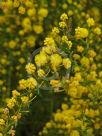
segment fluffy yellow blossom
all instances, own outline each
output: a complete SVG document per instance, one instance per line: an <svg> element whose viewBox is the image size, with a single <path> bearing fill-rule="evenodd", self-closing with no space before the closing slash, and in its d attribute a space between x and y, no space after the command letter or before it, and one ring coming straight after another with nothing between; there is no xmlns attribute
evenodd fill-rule
<svg viewBox="0 0 102 136"><path fill-rule="evenodd" d="M27 17L23 19L22 24L23 27L25 32L30 31L32 30L31 21L28 17Z"/></svg>
<svg viewBox="0 0 102 136"><path fill-rule="evenodd" d="M98 27L97 26L94 30L94 33L97 35L101 35L101 29Z"/></svg>
<svg viewBox="0 0 102 136"><path fill-rule="evenodd" d="M37 81L32 77L31 77L27 79L27 88L30 89L34 89L37 85Z"/></svg>
<svg viewBox="0 0 102 136"><path fill-rule="evenodd" d="M60 31L59 30L57 27L54 27L52 30L52 34L56 35L59 34Z"/></svg>
<svg viewBox="0 0 102 136"><path fill-rule="evenodd" d="M67 43L68 41L68 37L66 36L62 36L62 42L63 42Z"/></svg>
<svg viewBox="0 0 102 136"><path fill-rule="evenodd" d="M67 9L68 6L65 2L62 6L63 9Z"/></svg>
<svg viewBox="0 0 102 136"><path fill-rule="evenodd" d="M21 14L25 14L25 8L22 6L21 5L18 9L18 12Z"/></svg>
<svg viewBox="0 0 102 136"><path fill-rule="evenodd" d="M88 26L90 27L95 25L95 22L93 18L88 18L87 21Z"/></svg>
<svg viewBox="0 0 102 136"><path fill-rule="evenodd" d="M56 69L59 65L60 67L61 62L62 64L62 59L60 55L58 54L55 54L51 55L51 56L50 60L52 68L55 72L57 69Z"/></svg>
<svg viewBox="0 0 102 136"><path fill-rule="evenodd" d="M14 98L18 96L20 96L20 94L17 90L13 90L12 93L12 94Z"/></svg>
<svg viewBox="0 0 102 136"><path fill-rule="evenodd" d="M85 28L81 28L79 27L75 29L75 36L77 39L86 38L88 37L88 30Z"/></svg>
<svg viewBox="0 0 102 136"><path fill-rule="evenodd" d="M68 16L72 16L73 15L73 11L71 10L68 11Z"/></svg>
<svg viewBox="0 0 102 136"><path fill-rule="evenodd" d="M32 35L31 35L27 37L27 41L28 47L34 47L35 45L36 38Z"/></svg>
<svg viewBox="0 0 102 136"><path fill-rule="evenodd" d="M68 41L67 44L69 48L69 50L72 46L72 41Z"/></svg>
<svg viewBox="0 0 102 136"><path fill-rule="evenodd" d="M22 103L27 104L29 102L29 98L26 96L22 96L21 99Z"/></svg>
<svg viewBox="0 0 102 136"><path fill-rule="evenodd" d="M10 116L12 117L10 118L16 122L18 119L16 115L12 115L14 116Z"/></svg>
<svg viewBox="0 0 102 136"><path fill-rule="evenodd" d="M33 29L36 34L41 34L43 31L43 27L40 25L35 25L34 24Z"/></svg>
<svg viewBox="0 0 102 136"><path fill-rule="evenodd" d="M79 60L80 59L80 55L78 54L73 54L73 58L76 60Z"/></svg>
<svg viewBox="0 0 102 136"><path fill-rule="evenodd" d="M55 42L53 38L51 37L47 37L44 41L44 45L51 46L55 46Z"/></svg>
<svg viewBox="0 0 102 136"><path fill-rule="evenodd" d="M21 79L19 82L19 87L22 91L23 90L27 88L27 81L25 79Z"/></svg>
<svg viewBox="0 0 102 136"><path fill-rule="evenodd" d="M37 68L33 65L35 64L29 63L28 63L25 68L28 74L34 74L34 73L36 69Z"/></svg>
<svg viewBox="0 0 102 136"><path fill-rule="evenodd" d="M61 105L62 110L67 110L68 109L68 105L64 103Z"/></svg>
<svg viewBox="0 0 102 136"><path fill-rule="evenodd" d="M35 61L36 65L40 67L40 66L44 66L48 61L48 58L46 54L42 52L41 53L35 56Z"/></svg>
<svg viewBox="0 0 102 136"><path fill-rule="evenodd" d="M46 124L46 128L51 128L52 124L51 122L47 122Z"/></svg>
<svg viewBox="0 0 102 136"><path fill-rule="evenodd" d="M80 136L80 134L78 130L73 130L70 134L70 136Z"/></svg>
<svg viewBox="0 0 102 136"><path fill-rule="evenodd" d="M84 67L89 67L90 63L89 59L87 57L83 57L80 61L82 65L86 66Z"/></svg>
<svg viewBox="0 0 102 136"><path fill-rule="evenodd" d="M52 84L52 87L57 88L55 87L60 87L61 85L60 81L58 80L51 80L50 83L51 86Z"/></svg>
<svg viewBox="0 0 102 136"><path fill-rule="evenodd" d="M49 46L45 47L42 49L45 53L50 54L55 53L57 50L55 46Z"/></svg>
<svg viewBox="0 0 102 136"><path fill-rule="evenodd" d="M48 15L48 10L45 8L40 8L38 12L38 15L44 18Z"/></svg>
<svg viewBox="0 0 102 136"><path fill-rule="evenodd" d="M60 20L65 21L69 18L68 17L66 13L64 13L60 16Z"/></svg>
<svg viewBox="0 0 102 136"><path fill-rule="evenodd" d="M25 3L26 7L31 8L35 7L34 6L32 2L32 1L25 0Z"/></svg>
<svg viewBox="0 0 102 136"><path fill-rule="evenodd" d="M43 69L39 69L37 72L39 77L44 77L45 75L45 71Z"/></svg>
<svg viewBox="0 0 102 136"><path fill-rule="evenodd" d="M100 123L96 122L94 124L95 129L98 129L96 130L100 129L101 125Z"/></svg>
<svg viewBox="0 0 102 136"><path fill-rule="evenodd" d="M89 50L88 53L91 58L92 56L92 58L96 56L96 52L93 50Z"/></svg>
<svg viewBox="0 0 102 136"><path fill-rule="evenodd" d="M63 22L59 22L59 23L60 28L64 28L63 29L67 27L65 26L67 26L65 22L61 21Z"/></svg>
<svg viewBox="0 0 102 136"><path fill-rule="evenodd" d="M16 47L16 42L13 40L12 39L9 43L9 47L13 49L14 48Z"/></svg>
<svg viewBox="0 0 102 136"><path fill-rule="evenodd" d="M19 30L19 35L23 36L24 34L24 30Z"/></svg>
<svg viewBox="0 0 102 136"><path fill-rule="evenodd" d="M17 8L18 8L20 3L18 2L20 1L14 1L13 4L14 7Z"/></svg>
<svg viewBox="0 0 102 136"><path fill-rule="evenodd" d="M77 98L78 96L78 91L76 87L72 87L68 90L68 94L73 98Z"/></svg>
<svg viewBox="0 0 102 136"><path fill-rule="evenodd" d="M18 61L22 64L26 63L25 62L25 60L22 56L21 59L20 57Z"/></svg>
<svg viewBox="0 0 102 136"><path fill-rule="evenodd" d="M99 77L102 78L102 71L99 72Z"/></svg>
<svg viewBox="0 0 102 136"><path fill-rule="evenodd" d="M0 126L3 125L5 125L5 120L0 118Z"/></svg>
<svg viewBox="0 0 102 136"><path fill-rule="evenodd" d="M15 98L12 98L8 100L7 104L8 108L12 109L14 107L16 103L16 102Z"/></svg>
<svg viewBox="0 0 102 136"><path fill-rule="evenodd" d="M3 85L4 81L0 80L0 86Z"/></svg>
<svg viewBox="0 0 102 136"><path fill-rule="evenodd" d="M83 46L78 45L77 47L77 51L81 53L81 51L82 53L84 49Z"/></svg>
<svg viewBox="0 0 102 136"><path fill-rule="evenodd" d="M33 17L36 13L36 9L34 8L30 8L32 9L28 9L27 12L28 16Z"/></svg>
<svg viewBox="0 0 102 136"><path fill-rule="evenodd" d="M69 58L65 58L64 60L63 58L63 64L66 69L67 69L71 67L71 62Z"/></svg>

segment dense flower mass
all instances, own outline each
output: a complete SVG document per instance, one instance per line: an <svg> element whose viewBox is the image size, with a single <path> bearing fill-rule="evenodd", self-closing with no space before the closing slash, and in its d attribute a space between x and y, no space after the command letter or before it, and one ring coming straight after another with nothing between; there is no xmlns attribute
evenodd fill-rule
<svg viewBox="0 0 102 136"><path fill-rule="evenodd" d="M84 1L74 0L53 0L49 1L45 0L2 0L0 3L0 71L0 136L19 136L23 135L28 136L36 135L43 136L102 136L102 47L101 49L102 41L102 11L101 6L102 1L82 0ZM30 116L25 116L27 114Z"/></svg>

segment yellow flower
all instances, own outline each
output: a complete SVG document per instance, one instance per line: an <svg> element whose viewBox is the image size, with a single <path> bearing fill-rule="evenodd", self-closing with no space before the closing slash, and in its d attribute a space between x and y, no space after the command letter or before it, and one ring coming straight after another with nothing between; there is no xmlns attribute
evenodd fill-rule
<svg viewBox="0 0 102 136"><path fill-rule="evenodd" d="M68 109L68 105L64 103L61 105L62 110L67 110Z"/></svg>
<svg viewBox="0 0 102 136"><path fill-rule="evenodd" d="M80 135L79 131L75 130L73 130L70 134L70 136L80 136Z"/></svg>
<svg viewBox="0 0 102 136"><path fill-rule="evenodd" d="M33 8L30 9L29 8L27 12L28 16L32 17L36 14L36 10Z"/></svg>
<svg viewBox="0 0 102 136"><path fill-rule="evenodd" d="M68 16L72 16L73 15L73 11L71 10L68 11Z"/></svg>
<svg viewBox="0 0 102 136"><path fill-rule="evenodd" d="M35 45L36 38L32 35L31 35L27 37L27 43L28 47L34 47Z"/></svg>
<svg viewBox="0 0 102 136"><path fill-rule="evenodd" d="M7 104L8 108L12 109L15 105L16 104L16 100L13 98L12 98L8 100Z"/></svg>
<svg viewBox="0 0 102 136"><path fill-rule="evenodd" d="M17 90L13 90L12 93L12 94L14 98L18 96L20 96L20 94Z"/></svg>
<svg viewBox="0 0 102 136"><path fill-rule="evenodd" d="M33 30L32 29L31 22L29 18L27 17L23 19L22 24L23 27L25 32Z"/></svg>
<svg viewBox="0 0 102 136"><path fill-rule="evenodd" d="M32 77L31 77L27 79L27 88L30 89L34 89L37 85L37 81Z"/></svg>
<svg viewBox="0 0 102 136"><path fill-rule="evenodd" d="M75 29L75 36L77 39L86 38L88 37L88 30L85 28L81 28L79 27Z"/></svg>
<svg viewBox="0 0 102 136"><path fill-rule="evenodd" d="M52 127L52 123L51 122L47 122L49 123L46 123L46 128L51 128Z"/></svg>
<svg viewBox="0 0 102 136"><path fill-rule="evenodd" d="M63 29L67 27L65 26L67 26L65 22L61 21L63 22L59 22L59 23L60 28L64 28Z"/></svg>
<svg viewBox="0 0 102 136"><path fill-rule="evenodd" d="M88 26L90 27L95 25L95 22L93 18L88 18L87 21Z"/></svg>
<svg viewBox="0 0 102 136"><path fill-rule="evenodd" d="M16 47L16 42L13 40L12 39L9 43L9 47L13 49Z"/></svg>
<svg viewBox="0 0 102 136"><path fill-rule="evenodd" d="M96 56L96 52L95 51L91 49L91 50L88 51L89 56L93 58L94 57Z"/></svg>
<svg viewBox="0 0 102 136"><path fill-rule="evenodd" d="M64 60L63 58L63 64L66 69L67 69L71 67L71 62L69 58L65 58Z"/></svg>
<svg viewBox="0 0 102 136"><path fill-rule="evenodd" d="M97 35L101 35L101 29L98 27L97 26L94 30L94 33Z"/></svg>
<svg viewBox="0 0 102 136"><path fill-rule="evenodd" d="M81 51L82 53L84 49L83 46L78 45L77 47L77 51L81 53Z"/></svg>
<svg viewBox="0 0 102 136"><path fill-rule="evenodd" d="M76 60L79 60L80 59L80 55L78 54L73 54L73 58Z"/></svg>
<svg viewBox="0 0 102 136"><path fill-rule="evenodd" d="M24 34L24 30L19 30L19 35L23 36Z"/></svg>
<svg viewBox="0 0 102 136"><path fill-rule="evenodd" d="M63 42L67 43L68 41L68 40L67 36L63 35L65 36L62 36L62 42Z"/></svg>
<svg viewBox="0 0 102 136"><path fill-rule="evenodd" d="M60 55L58 54L55 54L51 55L51 56L50 60L52 68L55 72L57 69L56 69L59 65L60 67L61 62L62 64L62 59Z"/></svg>
<svg viewBox="0 0 102 136"><path fill-rule="evenodd" d="M94 124L95 129L100 129L101 125L100 123L96 122Z"/></svg>
<svg viewBox="0 0 102 136"><path fill-rule="evenodd" d="M12 117L10 118L16 122L18 119L16 115L12 115L14 116L10 116Z"/></svg>
<svg viewBox="0 0 102 136"><path fill-rule="evenodd" d="M41 34L43 31L43 27L40 25L35 25L34 24L33 29L36 34Z"/></svg>
<svg viewBox="0 0 102 136"><path fill-rule="evenodd" d="M31 8L35 7L34 6L33 2L31 1L25 0L25 3L26 7Z"/></svg>
<svg viewBox="0 0 102 136"><path fill-rule="evenodd" d="M35 64L29 63L28 63L25 68L28 74L34 74L34 73L36 69L37 68L33 65Z"/></svg>
<svg viewBox="0 0 102 136"><path fill-rule="evenodd" d="M43 69L39 69L37 72L39 77L44 77L45 75L45 73Z"/></svg>
<svg viewBox="0 0 102 136"><path fill-rule="evenodd" d="M77 88L75 87L70 87L72 88L68 89L68 94L73 98L77 98L78 94Z"/></svg>
<svg viewBox="0 0 102 136"><path fill-rule="evenodd" d="M57 27L54 27L52 30L52 36L54 34L55 35L59 34L60 31L59 30Z"/></svg>
<svg viewBox="0 0 102 136"><path fill-rule="evenodd" d="M84 67L89 67L90 63L89 59L87 57L83 57L80 61L82 65L86 66Z"/></svg>
<svg viewBox="0 0 102 136"><path fill-rule="evenodd" d="M29 98L26 96L22 96L21 99L23 104L27 104L29 102Z"/></svg>
<svg viewBox="0 0 102 136"><path fill-rule="evenodd" d="M69 50L72 46L72 42L71 41L67 41L67 46L68 44Z"/></svg>
<svg viewBox="0 0 102 136"><path fill-rule="evenodd" d="M55 53L57 49L56 48L55 46L46 46L48 47L43 47L42 51L43 51L48 54L50 54Z"/></svg>
<svg viewBox="0 0 102 136"><path fill-rule="evenodd" d="M25 60L22 56L22 58L19 58L19 62L22 64L26 63L25 62Z"/></svg>
<svg viewBox="0 0 102 136"><path fill-rule="evenodd" d="M58 80L51 80L50 83L51 86L52 84L52 87L57 88L55 87L60 87L61 85L60 81Z"/></svg>
<svg viewBox="0 0 102 136"><path fill-rule="evenodd" d="M5 120L0 118L0 126L3 125L5 125Z"/></svg>
<svg viewBox="0 0 102 136"><path fill-rule="evenodd" d="M69 18L68 17L66 13L64 13L60 16L60 20L65 21Z"/></svg>
<svg viewBox="0 0 102 136"><path fill-rule="evenodd" d="M22 91L23 90L27 88L27 81L25 79L21 79L19 82L19 87Z"/></svg>
<svg viewBox="0 0 102 136"><path fill-rule="evenodd" d="M18 8L20 3L18 2L20 1L14 1L13 4L14 7L17 8Z"/></svg>
<svg viewBox="0 0 102 136"><path fill-rule="evenodd" d="M46 8L42 8L38 10L38 15L44 18L48 15L48 10Z"/></svg>
<svg viewBox="0 0 102 136"><path fill-rule="evenodd" d="M46 54L42 52L41 53L35 56L35 61L36 65L40 67L41 66L43 66L47 63L48 59Z"/></svg>
<svg viewBox="0 0 102 136"><path fill-rule="evenodd" d="M47 37L44 41L44 45L49 46L55 46L55 42L53 38L49 37Z"/></svg>
<svg viewBox="0 0 102 136"><path fill-rule="evenodd" d="M25 14L25 8L22 6L21 5L18 9L18 12L21 14Z"/></svg>

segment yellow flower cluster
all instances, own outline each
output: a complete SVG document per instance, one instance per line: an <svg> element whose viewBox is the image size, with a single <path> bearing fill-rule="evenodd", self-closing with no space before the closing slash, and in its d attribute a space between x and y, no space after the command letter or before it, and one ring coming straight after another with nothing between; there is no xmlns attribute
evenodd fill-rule
<svg viewBox="0 0 102 136"><path fill-rule="evenodd" d="M19 88L22 90L24 90L28 88L30 91L30 89L34 89L37 85L37 81L32 77L28 78L27 80L23 79L19 81Z"/></svg>
<svg viewBox="0 0 102 136"><path fill-rule="evenodd" d="M54 54L52 55L56 55L54 57L52 63L58 65L59 68L62 62L64 68L69 69L63 78L61 71L57 68L58 75L55 79L51 80L50 79L50 84L57 93L60 89L65 91L67 95L67 99L65 99L66 103L62 104L61 109L62 107L62 110L58 109L56 113L53 114L53 118L48 122L45 125L43 129L39 134L40 136L45 135L43 136L54 135L59 135L80 136L85 134L90 136L93 135L93 136L100 135L102 130L101 128L102 126L102 121L101 117L102 111L101 105L102 101L102 96L101 92L102 86L102 78L101 73L99 69L102 68L102 67L97 65L101 57L98 56L97 53L99 54L99 49L101 48L97 48L92 46L94 42L89 42L91 41L90 39L94 38L95 34L93 30L90 33L90 28L87 28L79 27L75 29L75 41L77 41L77 44L69 51L73 50L73 54L71 59L62 57L66 55L65 49L64 51L62 47L64 42L65 44L69 39L68 35L60 36L59 38L60 44L60 48L59 46L57 47L62 49L63 50L60 54L60 50L59 53L61 56ZM91 24L90 26L96 27L94 22L94 25ZM94 135L95 130L98 133ZM57 38L55 40L58 44ZM78 40L81 38L82 42ZM93 40L99 42L96 39ZM58 62L57 64L57 60L59 60ZM88 21L85 22L88 23ZM59 34L56 35L59 36ZM69 50L69 48L66 49ZM98 59L96 58L99 57ZM71 74L70 72L71 69ZM61 78L62 75L62 80Z"/></svg>
<svg viewBox="0 0 102 136"><path fill-rule="evenodd" d="M33 65L35 64L28 63L26 66L26 70L28 74L34 74L34 73L36 69L37 68Z"/></svg>
<svg viewBox="0 0 102 136"><path fill-rule="evenodd" d="M88 18L87 21L88 26L90 27L95 25L95 22L93 18Z"/></svg>
<svg viewBox="0 0 102 136"><path fill-rule="evenodd" d="M75 36L77 39L86 38L88 37L88 30L85 28L81 28L79 27L75 29Z"/></svg>
<svg viewBox="0 0 102 136"><path fill-rule="evenodd" d="M40 2L36 0L8 0L0 2L0 33L2 33L0 43L1 47L0 52L0 92L2 92L0 98L0 136L15 135L15 128L21 118L25 112L29 112L28 106L40 93L44 94L42 90L45 90L51 97L58 94L62 96L65 95L65 103L61 104L61 111L59 108L53 115L53 119L46 123L45 126L39 134L40 135L49 136L53 136L59 135L64 136L98 136L102 135L102 117L101 119L102 111L102 66L101 62L102 58L101 40L102 40L101 36L102 32L101 31L102 25L100 24L101 16L99 9L91 2L84 0L79 2L71 0L57 1L58 0L44 1ZM27 61L30 55L35 49L35 44L37 49L41 46L39 53L35 51L31 56L29 64ZM17 90L12 90L12 97L8 98L11 94L11 88L16 88L17 86ZM42 40L47 34L47 36L44 41L44 47ZM51 110L53 113L53 105L51 102ZM27 73L28 75L27 79L23 79ZM24 72L24 66L26 63L25 70L27 72ZM18 86L15 82L19 80ZM56 25L52 29L52 24ZM1 107L6 104L5 108ZM65 13L61 14L63 10ZM61 102L60 98L59 100L60 104ZM33 55L35 55L33 60ZM15 73L15 76L12 74Z"/></svg>

